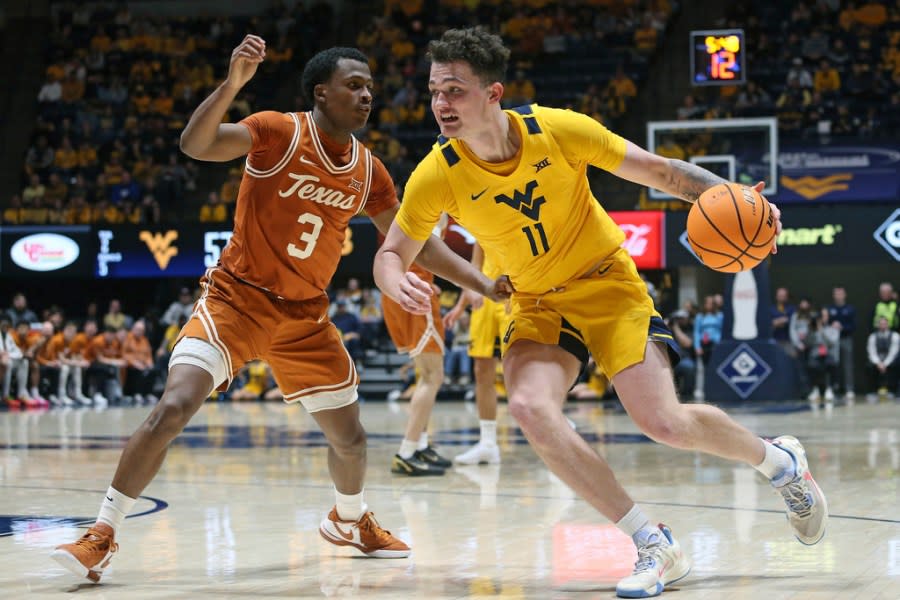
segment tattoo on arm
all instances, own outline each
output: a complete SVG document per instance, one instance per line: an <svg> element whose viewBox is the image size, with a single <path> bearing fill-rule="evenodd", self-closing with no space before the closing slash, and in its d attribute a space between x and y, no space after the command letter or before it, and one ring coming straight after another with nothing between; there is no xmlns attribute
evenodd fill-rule
<svg viewBox="0 0 900 600"><path fill-rule="evenodd" d="M670 169L666 183L667 187L666 192L690 202L694 203L705 190L720 183L727 183L726 180L695 164L676 159L669 159Z"/></svg>

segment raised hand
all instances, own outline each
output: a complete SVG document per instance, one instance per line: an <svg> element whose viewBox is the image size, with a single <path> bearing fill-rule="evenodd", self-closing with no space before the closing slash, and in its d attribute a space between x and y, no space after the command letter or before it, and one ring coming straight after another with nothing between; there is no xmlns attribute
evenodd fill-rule
<svg viewBox="0 0 900 600"><path fill-rule="evenodd" d="M248 34L232 52L226 84L238 88L243 87L255 74L259 64L265 59L266 42L259 36Z"/></svg>

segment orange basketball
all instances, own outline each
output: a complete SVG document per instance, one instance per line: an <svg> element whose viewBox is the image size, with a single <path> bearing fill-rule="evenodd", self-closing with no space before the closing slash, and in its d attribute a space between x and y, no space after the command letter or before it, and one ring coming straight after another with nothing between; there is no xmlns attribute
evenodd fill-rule
<svg viewBox="0 0 900 600"><path fill-rule="evenodd" d="M711 269L722 272L733 273L752 269L768 256L776 240L775 220L768 202L752 188L734 183L716 185L704 191L690 210L687 221L687 231L689 243L702 262Z"/></svg>

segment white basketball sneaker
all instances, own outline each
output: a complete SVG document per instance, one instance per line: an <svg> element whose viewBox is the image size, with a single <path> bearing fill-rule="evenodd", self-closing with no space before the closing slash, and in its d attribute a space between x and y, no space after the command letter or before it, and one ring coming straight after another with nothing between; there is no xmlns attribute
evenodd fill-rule
<svg viewBox="0 0 900 600"><path fill-rule="evenodd" d="M797 539L803 544L810 545L816 544L823 536L828 518L827 500L809 471L805 450L798 440L791 436L782 436L774 439L771 443L788 452L795 461L795 477L785 484L775 488L785 500L787 518Z"/></svg>
<svg viewBox="0 0 900 600"><path fill-rule="evenodd" d="M497 444L487 444L479 442L466 451L453 458L454 463L462 465L497 464L501 462L499 450Z"/></svg>
<svg viewBox="0 0 900 600"><path fill-rule="evenodd" d="M644 598L657 596L662 593L665 587L685 577L691 571L691 561L682 551L679 543L675 541L669 528L662 524L658 525L660 533L653 533L637 547L638 556L633 573L619 582L616 588L617 596L627 598Z"/></svg>

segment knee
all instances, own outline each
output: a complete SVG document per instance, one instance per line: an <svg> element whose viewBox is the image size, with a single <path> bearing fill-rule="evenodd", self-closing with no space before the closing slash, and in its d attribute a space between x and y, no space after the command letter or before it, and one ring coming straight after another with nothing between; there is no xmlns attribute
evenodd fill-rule
<svg viewBox="0 0 900 600"><path fill-rule="evenodd" d="M508 400L508 409L510 414L517 422L531 442L540 444L543 439L548 436L550 428L546 427L548 417L547 408L540 400L537 395L527 392L517 392L510 394Z"/></svg>
<svg viewBox="0 0 900 600"><path fill-rule="evenodd" d="M657 442L675 448L688 449L693 447L692 429L691 424L692 420L688 412L680 405L679 410L653 414L648 418L635 419L636 423L643 433Z"/></svg>
<svg viewBox="0 0 900 600"><path fill-rule="evenodd" d="M154 434L174 438L183 430L193 413L187 407L188 402L174 394L169 393L163 397L145 422L144 427Z"/></svg>
<svg viewBox="0 0 900 600"><path fill-rule="evenodd" d="M357 423L355 427L342 433L342 435L334 436L329 442L335 453L342 457L349 458L365 455L367 438L365 431L361 424Z"/></svg>

